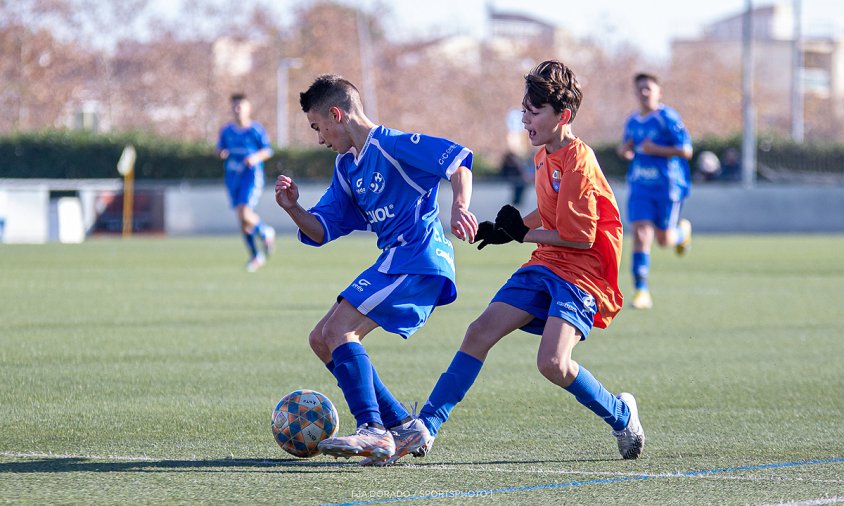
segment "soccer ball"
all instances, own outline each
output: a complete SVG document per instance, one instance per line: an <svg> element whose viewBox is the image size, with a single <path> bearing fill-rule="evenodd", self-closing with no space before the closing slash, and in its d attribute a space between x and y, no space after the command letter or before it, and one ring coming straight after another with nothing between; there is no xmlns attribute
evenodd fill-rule
<svg viewBox="0 0 844 506"><path fill-rule="evenodd" d="M330 400L324 395L316 391L303 389L292 392L285 396L279 401L272 414L272 430L275 440L282 449L294 456L302 458L311 457L319 453L317 446L319 442L336 434L339 427L339 417L336 409Z"/></svg>

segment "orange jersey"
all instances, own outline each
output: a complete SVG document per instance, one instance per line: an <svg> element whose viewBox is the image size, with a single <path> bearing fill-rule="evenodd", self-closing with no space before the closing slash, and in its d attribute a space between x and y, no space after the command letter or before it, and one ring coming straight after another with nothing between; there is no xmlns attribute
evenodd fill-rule
<svg viewBox="0 0 844 506"><path fill-rule="evenodd" d="M566 146L548 155L543 147L535 156L537 202L542 225L545 230L556 230L562 240L573 242L590 242L594 244L589 250L541 244L534 250L529 261L524 266L538 265L546 267L563 279L586 291L595 298L598 310L594 318L594 326L605 329L622 307L623 296L618 287L618 277L622 246L622 226L616 200L591 148L579 139L575 139Z"/></svg>

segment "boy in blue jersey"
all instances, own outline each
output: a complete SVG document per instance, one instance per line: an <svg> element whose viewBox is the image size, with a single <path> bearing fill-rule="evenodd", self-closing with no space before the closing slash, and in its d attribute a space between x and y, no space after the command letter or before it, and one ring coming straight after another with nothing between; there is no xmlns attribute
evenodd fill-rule
<svg viewBox="0 0 844 506"><path fill-rule="evenodd" d="M422 422L413 418L384 385L360 341L377 327L407 338L424 324L436 306L448 304L456 299L454 251L440 224L437 197L440 180L449 180L453 191L450 230L458 239L473 241L479 224L470 210L472 151L449 140L418 134L408 134L376 124L365 115L358 90L353 84L337 75L320 75L300 97L300 104L320 143L337 152L332 182L316 205L307 211L298 202L298 185L287 175L279 175L275 189L276 201L299 227L299 241L317 247L357 230L375 232L381 253L375 263L354 279L308 336L311 348L336 378L358 427L351 436L330 438L319 443L320 452L337 457L364 456L368 462L383 461L397 452L406 452L404 433L418 434ZM404 443L397 449L396 439Z"/></svg>
<svg viewBox="0 0 844 506"><path fill-rule="evenodd" d="M661 103L661 89L656 77L650 74L641 73L634 76L635 92L640 104L640 110L630 115L626 121L622 143L618 147L618 155L630 162L627 179L629 189L628 218L633 230L633 245L632 272L635 290L631 306L638 309L650 309L653 304L648 282L651 259L651 246L655 235L660 247L674 246L678 255L683 255L690 249L692 229L689 220L679 218L683 201L688 195L691 184L688 161L692 156L692 145L690 137L678 113L673 109Z"/></svg>
<svg viewBox="0 0 844 506"><path fill-rule="evenodd" d="M245 94L234 94L230 97L234 121L226 124L221 130L216 148L219 155L225 162L225 181L231 206L235 209L250 257L247 266L247 272L254 272L265 264L266 258L274 247L275 232L272 227L264 223L254 209L257 204L264 185L263 162L272 157L272 149L266 131L260 123L251 120L251 105ZM264 252L259 251L255 239L260 239Z"/></svg>

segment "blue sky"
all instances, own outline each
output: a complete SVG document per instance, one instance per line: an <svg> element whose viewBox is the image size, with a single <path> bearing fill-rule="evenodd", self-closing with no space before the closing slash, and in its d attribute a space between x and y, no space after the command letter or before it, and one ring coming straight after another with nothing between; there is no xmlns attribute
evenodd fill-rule
<svg viewBox="0 0 844 506"><path fill-rule="evenodd" d="M695 37L700 34L704 25L743 12L747 0L636 0L495 0L490 1L497 10L517 11L544 18L580 36L591 36L604 39L616 44L625 41L632 43L650 57L663 58L667 56L671 38ZM483 35L487 0L395 0L389 3L396 12L400 24L402 19L410 20L402 31L441 29L443 33L449 33L449 17L469 21L466 28L473 33ZM801 0L804 33L844 33L844 0ZM773 1L753 0L753 6L771 5ZM374 5L374 1L364 0L348 1L362 5ZM793 5L792 0L785 0L786 4Z"/></svg>

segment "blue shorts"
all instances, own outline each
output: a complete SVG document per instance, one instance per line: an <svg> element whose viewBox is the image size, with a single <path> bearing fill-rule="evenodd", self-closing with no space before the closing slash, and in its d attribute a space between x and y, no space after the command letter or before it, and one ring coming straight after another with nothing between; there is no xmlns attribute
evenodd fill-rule
<svg viewBox="0 0 844 506"><path fill-rule="evenodd" d="M594 297L585 291L561 278L545 267L537 266L522 267L515 272L493 298L491 302L502 302L527 312L534 316L534 320L521 328L523 331L539 335L543 333L548 317L559 317L576 327L581 333L581 340L585 340L592 328L597 308Z"/></svg>
<svg viewBox="0 0 844 506"><path fill-rule="evenodd" d="M370 318L386 331L397 334L407 338L424 325L434 309L452 285L446 277L432 275L406 274L387 274L380 272L373 266L363 272L338 296L338 301L343 298L364 315Z"/></svg>
<svg viewBox="0 0 844 506"><path fill-rule="evenodd" d="M256 168L245 168L239 171L235 170L226 170L225 175L225 182L229 197L231 207L235 208L242 205L252 208L256 207L262 192L264 184L264 175L263 168Z"/></svg>
<svg viewBox="0 0 844 506"><path fill-rule="evenodd" d="M676 201L663 197L658 198L650 195L644 195L636 193L629 196L628 205L628 220L630 223L638 221L649 221L653 223L655 227L661 230L666 230L676 228L679 221L680 212L682 207L682 200Z"/></svg>

